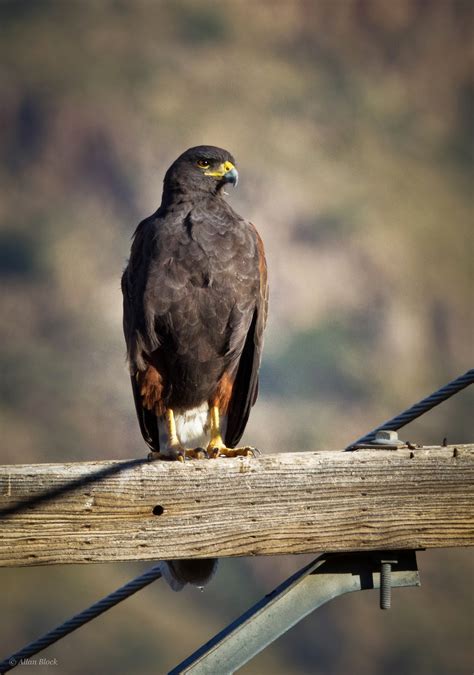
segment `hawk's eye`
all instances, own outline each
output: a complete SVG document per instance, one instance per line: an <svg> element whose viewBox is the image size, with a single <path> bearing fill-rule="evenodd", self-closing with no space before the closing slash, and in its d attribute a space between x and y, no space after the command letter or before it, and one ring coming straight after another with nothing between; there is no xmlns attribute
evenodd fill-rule
<svg viewBox="0 0 474 675"><path fill-rule="evenodd" d="M209 168L210 164L209 160L201 159L197 161L197 166L203 169L205 169Z"/></svg>

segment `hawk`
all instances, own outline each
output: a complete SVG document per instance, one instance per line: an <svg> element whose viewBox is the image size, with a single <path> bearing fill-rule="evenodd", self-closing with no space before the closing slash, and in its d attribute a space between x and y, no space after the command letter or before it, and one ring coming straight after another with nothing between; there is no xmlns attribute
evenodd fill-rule
<svg viewBox="0 0 474 675"><path fill-rule="evenodd" d="M233 156L224 149L212 146L197 146L189 149L177 158L165 174L161 205L155 213L141 222L134 233L130 257L122 278L124 306L124 332L133 393L140 430L150 450L149 459L183 460L252 454L251 447L236 447L243 433L258 392L258 374L261 358L268 297L267 271L263 243L254 225L237 214L224 199L226 184L237 185L238 175ZM165 576L176 590L188 582L200 586L212 576L216 563L213 559L166 562Z"/></svg>

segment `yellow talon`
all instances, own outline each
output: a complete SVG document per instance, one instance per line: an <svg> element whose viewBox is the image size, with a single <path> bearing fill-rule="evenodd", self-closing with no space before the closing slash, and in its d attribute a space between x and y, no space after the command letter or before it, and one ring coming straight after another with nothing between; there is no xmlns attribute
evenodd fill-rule
<svg viewBox="0 0 474 675"><path fill-rule="evenodd" d="M212 406L210 410L210 428L211 438L207 448L208 453L210 458L217 458L220 456L230 457L245 456L254 456L259 451L249 446L238 448L228 448L225 444L222 438L220 426L220 418L218 406Z"/></svg>

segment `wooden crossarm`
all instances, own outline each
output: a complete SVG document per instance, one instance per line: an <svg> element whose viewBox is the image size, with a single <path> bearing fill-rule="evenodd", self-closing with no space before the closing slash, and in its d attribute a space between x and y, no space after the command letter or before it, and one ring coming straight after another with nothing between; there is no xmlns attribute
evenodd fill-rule
<svg viewBox="0 0 474 675"><path fill-rule="evenodd" d="M326 451L264 455L258 458L195 460L186 463L138 460L0 466L0 566L12 566L204 557L243 556L318 552L470 546L474 544L473 490L474 466L474 444L455 446L392 450Z"/></svg>

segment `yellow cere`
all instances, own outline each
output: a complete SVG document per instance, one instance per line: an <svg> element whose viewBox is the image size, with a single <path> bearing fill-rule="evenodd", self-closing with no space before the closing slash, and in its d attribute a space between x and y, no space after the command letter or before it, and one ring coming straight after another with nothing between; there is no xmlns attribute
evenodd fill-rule
<svg viewBox="0 0 474 675"><path fill-rule="evenodd" d="M213 171L205 171L205 175L216 177L221 177L233 169L235 169L235 167L233 163L229 161L226 161L220 165L217 170Z"/></svg>

